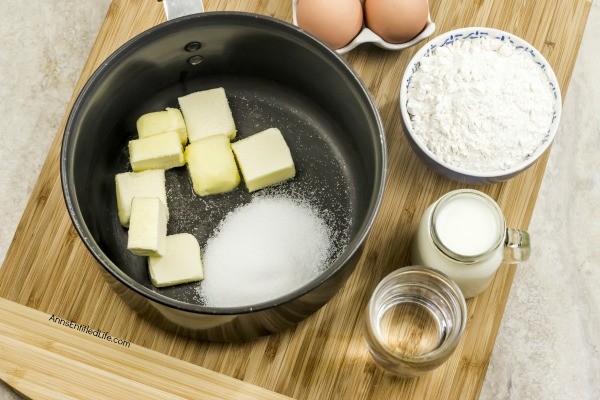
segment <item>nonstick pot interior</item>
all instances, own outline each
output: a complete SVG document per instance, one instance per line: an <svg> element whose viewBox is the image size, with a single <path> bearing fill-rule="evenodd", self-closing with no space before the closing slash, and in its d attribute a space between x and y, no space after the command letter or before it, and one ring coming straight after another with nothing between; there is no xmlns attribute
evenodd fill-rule
<svg viewBox="0 0 600 400"><path fill-rule="evenodd" d="M94 74L81 93L69 118L63 143L61 174L67 205L76 228L86 245L108 273L109 280L118 286L121 294L145 299L162 310L177 309L183 321L190 314L238 316L276 308L284 304L293 311L293 301L311 293L318 300L291 319L293 323L313 312L335 294L354 266L362 243L372 223L382 197L385 174L385 144L379 116L365 89L349 67L332 51L291 25L270 18L240 13L210 13L183 18L163 24L138 36L114 53ZM114 178L117 173L129 171L127 143L136 136L135 121L144 113L177 106L177 98L188 93L215 87L225 87L237 127L239 139L273 126L280 128L290 147L298 172L295 179L270 190L274 193L304 198L323 211L334 232L333 239L339 250L332 258L330 266L311 282L286 296L265 303L229 308L207 308L198 292L198 283L160 289L154 288L149 280L145 258L135 256L126 250L127 232L118 222ZM243 185L230 193L202 198L194 195L186 168L167 170L167 192L170 215L168 234L187 232L195 235L202 247L225 215L252 198ZM201 48L188 51L190 42L200 42ZM271 331L283 328L284 324L266 329Z"/></svg>

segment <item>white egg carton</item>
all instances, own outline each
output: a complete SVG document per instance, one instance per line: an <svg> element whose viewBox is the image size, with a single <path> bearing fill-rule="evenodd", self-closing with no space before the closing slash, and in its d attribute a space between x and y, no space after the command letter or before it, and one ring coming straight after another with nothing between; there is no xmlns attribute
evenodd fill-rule
<svg viewBox="0 0 600 400"><path fill-rule="evenodd" d="M371 43L381 48L397 51L413 46L416 44L432 35L436 28L435 24L431 19L430 13L428 14L427 23L424 29L414 38L408 42L397 44L387 42L363 24L363 28L360 32L349 44L342 48L335 50L339 54L344 54L352 50L358 46L365 43ZM298 27L297 17L296 15L298 0L292 0L293 14L293 24Z"/></svg>

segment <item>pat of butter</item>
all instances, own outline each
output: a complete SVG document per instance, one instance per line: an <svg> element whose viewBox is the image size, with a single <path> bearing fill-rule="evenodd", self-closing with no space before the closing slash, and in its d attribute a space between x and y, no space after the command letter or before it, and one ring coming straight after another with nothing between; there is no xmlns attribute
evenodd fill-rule
<svg viewBox="0 0 600 400"><path fill-rule="evenodd" d="M132 168L135 172L152 169L168 169L184 165L183 149L177 132L169 132L140 139L133 140L129 142L129 147L130 161Z"/></svg>
<svg viewBox="0 0 600 400"><path fill-rule="evenodd" d="M157 287L162 287L197 281L203 280L203 269L201 259L200 248L197 240L192 234L185 233L166 236L166 253L162 256L150 256L148 259L149 273L153 285Z"/></svg>
<svg viewBox="0 0 600 400"><path fill-rule="evenodd" d="M187 144L187 130L180 110L175 108L167 108L166 111L154 112L142 115L137 121L136 125L139 138L143 138L172 131L174 131L178 133L182 145Z"/></svg>
<svg viewBox="0 0 600 400"><path fill-rule="evenodd" d="M132 200L136 197L157 197L167 206L165 178L165 170L150 170L140 172L129 172L117 174L115 178L118 214L120 222L124 227L129 227ZM167 210L167 218L168 216L168 208Z"/></svg>
<svg viewBox="0 0 600 400"><path fill-rule="evenodd" d="M279 129L275 128L271 128L266 130L232 144L232 148L237 160L245 182L248 189L251 192L273 185L294 177L296 172L294 163L289 149Z"/></svg>
<svg viewBox="0 0 600 400"><path fill-rule="evenodd" d="M185 152L185 157L192 180L194 190L196 194L203 196L226 192L233 190L239 185L240 178L235 160L231 149L231 145L228 137L224 135L217 135L204 138L194 142L187 146Z"/></svg>
<svg viewBox="0 0 600 400"><path fill-rule="evenodd" d="M236 129L234 120L223 87L204 91L196 92L179 98L179 104L184 117L188 133L190 143L194 142L205 137L222 134L227 136L231 139L235 138L236 134Z"/></svg>
<svg viewBox="0 0 600 400"><path fill-rule="evenodd" d="M127 248L133 253L140 256L163 255L166 253L166 244L167 222L166 207L160 199L156 197L149 198L145 197L135 197L132 202L130 223Z"/></svg>

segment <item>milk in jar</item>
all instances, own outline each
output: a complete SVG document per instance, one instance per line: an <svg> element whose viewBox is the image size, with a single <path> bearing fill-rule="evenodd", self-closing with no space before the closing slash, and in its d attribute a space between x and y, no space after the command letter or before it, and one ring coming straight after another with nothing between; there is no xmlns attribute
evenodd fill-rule
<svg viewBox="0 0 600 400"><path fill-rule="evenodd" d="M516 262L524 260L529 256L529 235L525 232L514 230L507 230L501 209L495 201L484 193L475 190L463 189L448 193L427 208L421 220L413 243L412 254L412 264L431 267L444 273L457 283L466 298L473 297L482 292L490 283L496 271L503 261Z"/></svg>

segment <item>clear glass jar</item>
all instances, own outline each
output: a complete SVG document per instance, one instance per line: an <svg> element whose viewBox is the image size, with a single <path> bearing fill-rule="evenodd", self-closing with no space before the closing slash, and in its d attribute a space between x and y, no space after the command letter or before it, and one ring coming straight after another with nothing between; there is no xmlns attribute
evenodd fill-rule
<svg viewBox="0 0 600 400"><path fill-rule="evenodd" d="M421 375L438 367L450 357L460 340L465 328L467 317L467 311L464 298L457 285L446 276L438 271L424 267L406 267L397 270L385 277L374 290L366 310L365 327L365 336L367 347L375 362L384 369L399 376L412 377Z"/></svg>
<svg viewBox="0 0 600 400"><path fill-rule="evenodd" d="M412 262L416 265L426 265L444 273L457 283L466 298L474 297L486 289L502 262L515 263L526 260L530 253L530 240L528 232L512 229L507 229L504 217L498 204L490 197L479 191L468 189L462 189L447 193L427 208L420 222L412 247Z"/></svg>

